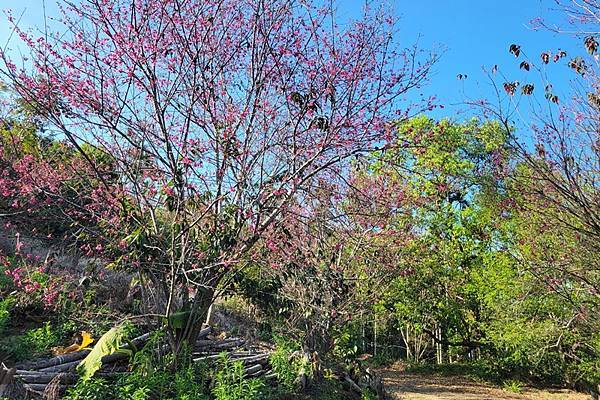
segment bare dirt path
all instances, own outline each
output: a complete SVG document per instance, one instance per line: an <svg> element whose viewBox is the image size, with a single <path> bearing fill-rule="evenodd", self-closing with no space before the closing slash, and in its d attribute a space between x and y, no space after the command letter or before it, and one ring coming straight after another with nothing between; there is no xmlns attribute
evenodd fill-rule
<svg viewBox="0 0 600 400"><path fill-rule="evenodd" d="M382 375L387 393L395 400L486 400L490 399L521 400L590 400L590 396L584 394L562 389L541 390L525 387L521 393L514 393L460 376L452 376L430 375L405 372L401 366L392 366L379 371Z"/></svg>

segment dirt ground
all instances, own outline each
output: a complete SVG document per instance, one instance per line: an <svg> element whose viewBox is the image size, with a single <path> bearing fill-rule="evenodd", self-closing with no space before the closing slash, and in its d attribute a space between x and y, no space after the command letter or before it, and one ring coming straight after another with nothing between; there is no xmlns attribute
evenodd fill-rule
<svg viewBox="0 0 600 400"><path fill-rule="evenodd" d="M515 393L474 381L468 378L459 376L450 376L428 375L405 372L401 366L393 366L379 371L383 377L386 390L392 399L397 400L483 400L491 399L522 400L590 400L591 396L563 389L550 389L542 390L531 388L524 388L521 393Z"/></svg>

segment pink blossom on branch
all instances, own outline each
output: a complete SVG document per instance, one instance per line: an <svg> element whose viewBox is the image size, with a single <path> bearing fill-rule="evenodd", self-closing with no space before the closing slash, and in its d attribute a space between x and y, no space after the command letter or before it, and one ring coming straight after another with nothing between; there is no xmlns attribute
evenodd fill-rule
<svg viewBox="0 0 600 400"><path fill-rule="evenodd" d="M16 31L30 50L31 70L22 70L6 53L1 54L0 76L78 151L96 173L97 182L111 207L120 208L127 222L103 218L104 226L112 227L119 249L124 243L144 243L143 250L129 257L131 267L148 272L167 305L158 312L167 314L191 301L199 309L203 308L182 287L193 285L210 292L239 262L292 202L301 202L301 192L312 189L314 180L343 175L353 156L387 145L390 121L433 106L430 100L410 107L402 102L410 91L423 85L437 56L423 54L415 46L404 49L396 41L396 21L383 9L367 9L362 18L343 25L336 23L332 6L306 0L86 0L76 4L67 1L62 20L66 34L51 33L37 39L15 26ZM108 157L119 180L111 179L96 169L100 157ZM99 157L83 149L84 144L98 150ZM200 261L193 257L199 252L208 254ZM99 243L87 248L104 249Z"/></svg>

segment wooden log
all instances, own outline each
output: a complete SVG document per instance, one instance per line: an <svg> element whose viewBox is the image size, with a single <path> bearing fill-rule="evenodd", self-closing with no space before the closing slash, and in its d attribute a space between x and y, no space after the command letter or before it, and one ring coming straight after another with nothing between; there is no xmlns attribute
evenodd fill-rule
<svg viewBox="0 0 600 400"><path fill-rule="evenodd" d="M234 351L236 352L232 352L229 354L230 358L237 358L241 357L250 356L261 354L264 354L262 353L258 353L255 351Z"/></svg>
<svg viewBox="0 0 600 400"><path fill-rule="evenodd" d="M43 393L46 388L49 385L45 384L37 384L31 383L33 384L25 384L23 385L26 389L34 391ZM66 390L67 386L65 385L59 385L60 390L62 391Z"/></svg>
<svg viewBox="0 0 600 400"><path fill-rule="evenodd" d="M70 362L39 369L36 371L40 372L55 373L69 371L76 368L82 360L76 360ZM109 355L104 356L101 360L103 365L110 364L116 362L120 360L126 359L130 356L126 353L122 352L116 352Z"/></svg>
<svg viewBox="0 0 600 400"><path fill-rule="evenodd" d="M261 364L258 364L254 365L244 369L244 375L247 376L263 370L263 366Z"/></svg>
<svg viewBox="0 0 600 400"><path fill-rule="evenodd" d="M262 370L255 373L246 375L245 378L251 379L253 378L257 378L262 376L265 375L265 371Z"/></svg>
<svg viewBox="0 0 600 400"><path fill-rule="evenodd" d="M52 358L31 363L20 364L19 367L23 370L40 370L55 366L73 362L71 361L81 360L87 356L92 349L87 348L82 350L75 352L57 356ZM125 349L130 349L132 344L136 348L145 343L152 333L148 332L133 339L122 347Z"/></svg>
<svg viewBox="0 0 600 400"><path fill-rule="evenodd" d="M21 370L17 369L15 372L15 375L33 375L41 373L38 371L25 370Z"/></svg>
<svg viewBox="0 0 600 400"><path fill-rule="evenodd" d="M265 377L263 377L267 380L270 380L277 379L277 374L273 372L271 370L265 372Z"/></svg>
<svg viewBox="0 0 600 400"><path fill-rule="evenodd" d="M235 359L235 361L242 361L245 365L250 364L258 363L261 364L266 364L268 361L270 355L268 354L258 354L258 355L240 358Z"/></svg>
<svg viewBox="0 0 600 400"><path fill-rule="evenodd" d="M352 390L356 391L358 393L362 393L362 388L356 384L347 374L344 378L344 382L348 384Z"/></svg>
<svg viewBox="0 0 600 400"><path fill-rule="evenodd" d="M128 343L123 346L123 348L130 349L132 346L137 349L140 345L145 344L145 343L150 337L152 333L153 332L148 332L133 339Z"/></svg>
<svg viewBox="0 0 600 400"><path fill-rule="evenodd" d="M256 354L256 353L248 355L247 352L242 352L245 354L238 354L234 353L228 354L229 359L234 362L241 361L245 364L259 362L257 363L265 364L270 356L270 353L262 353ZM193 355L199 357L193 358L193 362L208 361L218 359L221 355L221 353L216 353L207 355L195 353Z"/></svg>
<svg viewBox="0 0 600 400"><path fill-rule="evenodd" d="M212 354L205 355L203 354L194 353L193 356L193 362L211 361L214 360L218 359L220 357L220 353Z"/></svg>
<svg viewBox="0 0 600 400"><path fill-rule="evenodd" d="M42 372L55 373L68 371L72 369L75 369L77 365L82 361L80 360L70 362L66 363L45 368L40 369L37 371Z"/></svg>
<svg viewBox="0 0 600 400"><path fill-rule="evenodd" d="M254 356L256 359L267 358L272 354L270 353L258 353L254 351L233 351L231 352L227 352L227 356L232 360L237 360L235 361L242 360L250 359ZM191 355L197 356L202 359L207 359L218 358L223 352L216 353L218 352L196 352Z"/></svg>
<svg viewBox="0 0 600 400"><path fill-rule="evenodd" d="M130 354L125 352L118 351L111 354L103 356L101 359L102 365L109 364L122 360L129 358Z"/></svg>
<svg viewBox="0 0 600 400"><path fill-rule="evenodd" d="M209 347L216 346L233 343L237 343L241 341L244 342L244 339L240 338L229 338L220 340L208 339L203 339L201 338L196 341L195 345L199 347Z"/></svg>
<svg viewBox="0 0 600 400"><path fill-rule="evenodd" d="M22 375L16 374L15 377L21 380L27 384L47 384L53 379L58 377L61 383L69 384L74 383L79 379L79 375L70 373L54 374L56 373L39 373L35 374L26 374Z"/></svg>
<svg viewBox="0 0 600 400"><path fill-rule="evenodd" d="M246 342L242 339L234 339L236 340L218 342L207 340L203 340L199 341L196 345L197 350L205 351L209 351L213 352L217 350L223 350L232 349L241 346Z"/></svg>
<svg viewBox="0 0 600 400"><path fill-rule="evenodd" d="M38 370L50 367L67 363L85 358L91 350L89 349L83 349L83 350L75 352L57 356L49 359L39 361L34 363L26 364L19 366L23 369L32 370Z"/></svg>

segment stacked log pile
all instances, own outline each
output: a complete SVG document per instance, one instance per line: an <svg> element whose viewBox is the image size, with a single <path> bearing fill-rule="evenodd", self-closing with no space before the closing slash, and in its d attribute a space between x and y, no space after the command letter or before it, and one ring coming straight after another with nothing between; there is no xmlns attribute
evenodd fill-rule
<svg viewBox="0 0 600 400"><path fill-rule="evenodd" d="M31 394L43 396L50 390L64 392L68 386L75 384L79 377L76 371L76 366L89 354L90 348L79 351L46 359L19 365L14 369L10 370L11 384L21 386ZM234 338L221 339L208 336L213 332L209 326L200 331L193 353L194 362L212 362L218 359L220 353L227 352L232 362L241 361L244 365L245 376L251 378L274 375L268 366L270 352L248 348L244 339ZM128 354L124 352L116 352L102 358L102 367L94 376L113 378L128 373ZM146 343L151 334L146 334L132 340L129 345L123 346L123 349L142 348ZM1 367L0 374L8 376L9 370Z"/></svg>

